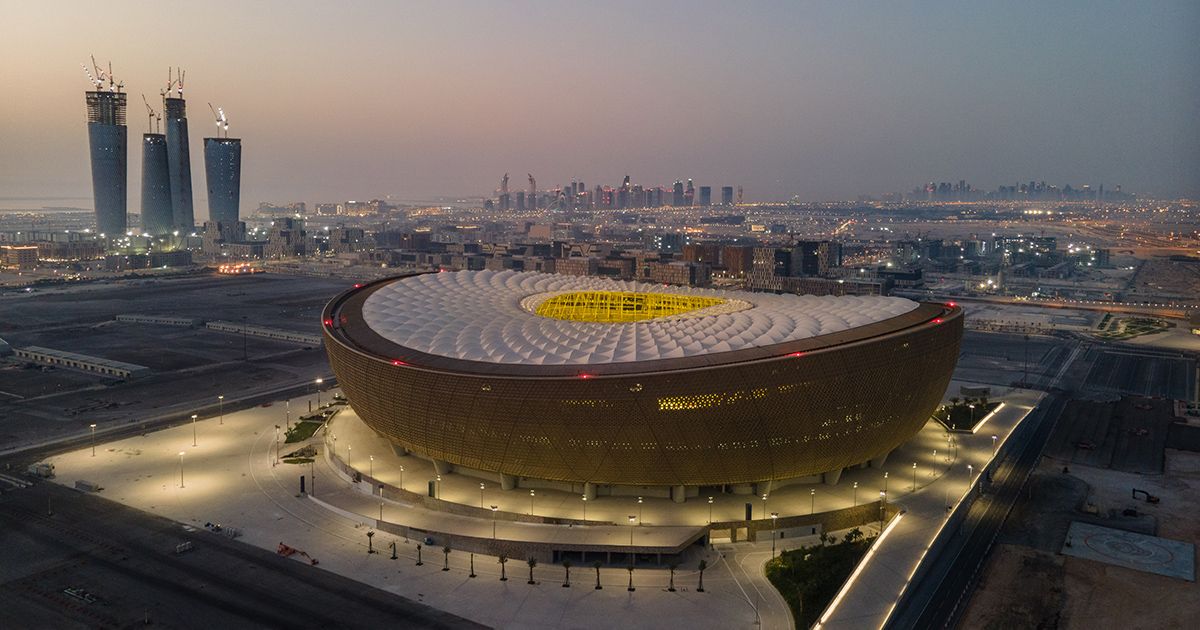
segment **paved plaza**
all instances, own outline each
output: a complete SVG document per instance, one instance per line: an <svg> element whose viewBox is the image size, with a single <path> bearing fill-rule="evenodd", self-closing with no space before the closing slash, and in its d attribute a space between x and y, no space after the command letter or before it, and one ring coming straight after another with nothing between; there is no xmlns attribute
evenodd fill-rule
<svg viewBox="0 0 1200 630"><path fill-rule="evenodd" d="M603 590L594 590L595 570L589 565L571 567L572 588L561 588L565 572L562 566L539 564L534 570L535 585L527 585L529 570L523 558L512 558L504 568L509 579L501 583L497 558L474 554L475 579L469 577L472 558L467 552L451 551L447 572L440 544L422 549L423 566L415 566L417 541L379 532L368 542L367 533L379 525L380 500L330 465L325 448L313 464L275 464L285 421L284 404L276 403L97 446L54 457L59 483L70 485L81 479L104 487L100 495L201 529L209 522L238 530L241 541L273 551L282 542L319 560L316 570L327 570L495 627L590 627L603 618L606 626L661 627L663 621L697 627L751 627L788 628L792 622L783 600L762 575L762 564L771 556L770 542L723 544L707 549L694 547L675 574L676 592L668 592L669 570L639 566L632 575L636 592L626 591L630 574L620 565L600 569ZM968 462L977 472L1037 400L1037 394L1018 390L994 393L1005 405L974 434L958 434L948 450L946 433L934 422L891 456L883 468L847 469L837 485L799 484L774 489L762 510L788 515L839 509L876 499L885 482L889 500L906 510L866 568L848 588L825 625L832 627L861 627L880 623L945 517L947 501L954 502L968 489ZM631 532L637 545L668 542L704 527L710 518L707 497L676 505L668 499L600 496L587 504L587 521L608 521L617 525L561 525L496 521L495 536L510 540L574 540L617 547L628 545ZM332 423L329 436L313 436L315 445L329 440L338 457L383 481L420 492L433 475L431 466L415 456L400 457L344 410ZM465 536L492 537L492 519L439 512L384 497L382 520ZM534 513L568 519L582 519L582 500L573 493L537 490L533 505ZM442 477L441 499L479 506L480 479L452 473ZM521 513L529 511L528 489L504 491L485 481L483 505ZM711 506L713 521L741 519L745 502L762 503L758 497L718 495ZM315 474L315 502L299 493L299 476ZM779 550L817 542L812 536L777 540ZM696 592L699 559L706 559L705 593ZM291 410L307 409L311 396L291 399ZM640 526L628 527L628 516L637 514ZM286 454L300 445L283 445L278 452ZM399 559L390 559L393 542ZM381 553L367 554L368 543ZM917 464L914 492L912 463Z"/></svg>

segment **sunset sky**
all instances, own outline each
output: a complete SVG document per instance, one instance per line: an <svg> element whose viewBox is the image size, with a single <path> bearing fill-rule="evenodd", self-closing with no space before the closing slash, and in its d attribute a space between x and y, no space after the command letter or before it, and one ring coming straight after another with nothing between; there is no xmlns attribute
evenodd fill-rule
<svg viewBox="0 0 1200 630"><path fill-rule="evenodd" d="M205 217L202 142L213 130L208 101L228 111L231 136L244 138L243 209L274 202L487 194L507 170L520 188L528 171L546 188L580 178L589 184L618 184L624 174L651 186L691 177L700 185L743 185L748 199L831 200L910 189L924 181L965 179L984 188L1036 178L1059 184L1097 184L1162 195L1200 194L1200 2L1169 2L638 2L104 2L0 1L0 76L7 91L0 101L0 197L74 198L91 208L84 98L88 85L80 65L93 54L125 82L129 98L129 211L140 208L140 134L147 130L141 93L157 106L169 65L185 67L197 216Z"/></svg>

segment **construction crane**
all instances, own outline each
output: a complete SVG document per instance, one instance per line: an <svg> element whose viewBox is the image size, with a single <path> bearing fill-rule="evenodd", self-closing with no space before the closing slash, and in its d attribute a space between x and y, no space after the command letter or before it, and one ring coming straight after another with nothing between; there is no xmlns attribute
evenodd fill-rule
<svg viewBox="0 0 1200 630"><path fill-rule="evenodd" d="M228 138L228 131L229 125L225 113L221 107L214 108L212 104L208 103L210 110L213 113L217 129L217 137L220 138L222 130L224 130L225 138Z"/></svg>
<svg viewBox="0 0 1200 630"><path fill-rule="evenodd" d="M95 88L95 91L101 91L105 89L105 84L107 81L107 89L111 92L120 92L124 86L123 82L116 82L112 72L111 61L106 71L97 64L93 55L91 56L92 66L91 70L85 65L81 64L89 80Z"/></svg>
<svg viewBox="0 0 1200 630"><path fill-rule="evenodd" d="M168 68L168 83L166 89L161 93L165 97L170 97L172 90L177 91L177 98L183 98L184 79L187 72L177 68Z"/></svg>
<svg viewBox="0 0 1200 630"><path fill-rule="evenodd" d="M148 133L161 133L160 129L161 119L161 114L157 113L149 104L143 92L142 96L148 115Z"/></svg>

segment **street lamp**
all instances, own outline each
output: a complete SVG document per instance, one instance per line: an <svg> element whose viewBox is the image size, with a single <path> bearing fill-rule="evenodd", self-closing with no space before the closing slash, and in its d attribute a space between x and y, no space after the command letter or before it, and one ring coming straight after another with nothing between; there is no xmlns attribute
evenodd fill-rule
<svg viewBox="0 0 1200 630"><path fill-rule="evenodd" d="M191 414L191 418L193 422L193 447L197 446L196 426L197 418L198 418L197 414Z"/></svg>
<svg viewBox="0 0 1200 630"><path fill-rule="evenodd" d="M435 478L435 498L440 500L440 489L441 475L436 473Z"/></svg>
<svg viewBox="0 0 1200 630"><path fill-rule="evenodd" d="M853 483L853 506L856 507L857 505L857 495L858 483L857 481Z"/></svg>
<svg viewBox="0 0 1200 630"><path fill-rule="evenodd" d="M583 509L583 518L582 520L586 521L586 512L587 498L586 494L581 496Z"/></svg>
<svg viewBox="0 0 1200 630"><path fill-rule="evenodd" d="M321 393L321 386L323 382L322 378L319 377L315 379L316 390L317 396L317 404L319 410L321 403L320 395Z"/></svg>
<svg viewBox="0 0 1200 630"><path fill-rule="evenodd" d="M91 452L92 450L91 456L94 457L95 455L95 430L97 425L94 423L90 424L91 434Z"/></svg>
<svg viewBox="0 0 1200 630"><path fill-rule="evenodd" d="M369 477L374 480L373 469L373 462L374 458L373 455L369 455Z"/></svg>
<svg viewBox="0 0 1200 630"><path fill-rule="evenodd" d="M290 429L290 400L285 400L285 428Z"/></svg>
<svg viewBox="0 0 1200 630"><path fill-rule="evenodd" d="M778 515L777 511L770 514L772 521L772 531L771 535L772 547L772 559L775 557L776 547L777 521Z"/></svg>
<svg viewBox="0 0 1200 630"><path fill-rule="evenodd" d="M972 483L973 475L973 467L971 464L967 464L968 478L968 488L969 490Z"/></svg>
<svg viewBox="0 0 1200 630"><path fill-rule="evenodd" d="M496 540L496 519L498 507L497 505L491 505L490 507L493 514L493 539Z"/></svg>
<svg viewBox="0 0 1200 630"><path fill-rule="evenodd" d="M815 514L815 489L810 489L810 514Z"/></svg>
<svg viewBox="0 0 1200 630"><path fill-rule="evenodd" d="M765 492L761 497L763 509L763 513L766 514L767 512L767 504L768 496Z"/></svg>
<svg viewBox="0 0 1200 630"><path fill-rule="evenodd" d="M351 459L352 445L347 444L347 454L346 463L347 467L352 468L351 463Z"/></svg>
<svg viewBox="0 0 1200 630"><path fill-rule="evenodd" d="M994 457L996 453L997 444L998 436L993 434L991 437L992 443L992 456Z"/></svg>
<svg viewBox="0 0 1200 630"><path fill-rule="evenodd" d="M180 488L184 488L183 465L183 461L184 451L180 451L179 454L180 481Z"/></svg>
<svg viewBox="0 0 1200 630"><path fill-rule="evenodd" d="M630 542L631 548L634 543L634 525L636 518L634 515L629 515L628 518L630 526Z"/></svg>
<svg viewBox="0 0 1200 630"><path fill-rule="evenodd" d="M708 521L711 526L713 519L713 509L714 497L709 495L708 499L709 513L709 517Z"/></svg>
<svg viewBox="0 0 1200 630"><path fill-rule="evenodd" d="M529 493L530 497L530 510L529 514L532 516L534 512L534 504L535 490L531 489Z"/></svg>
<svg viewBox="0 0 1200 630"><path fill-rule="evenodd" d="M643 523L643 497L637 497L638 509L639 507L638 517L639 525Z"/></svg>
<svg viewBox="0 0 1200 630"><path fill-rule="evenodd" d="M484 497L485 483L481 481L479 485L480 491L480 504L481 510L484 505L483 503Z"/></svg>
<svg viewBox="0 0 1200 630"><path fill-rule="evenodd" d="M883 474L884 484L884 489L886 493L888 481L888 472L884 472Z"/></svg>
<svg viewBox="0 0 1200 630"><path fill-rule="evenodd" d="M404 490L404 474L405 470L403 465L401 465L400 468L400 486L401 490Z"/></svg>
<svg viewBox="0 0 1200 630"><path fill-rule="evenodd" d="M915 492L917 483L917 463L913 462L912 466L913 472L913 492Z"/></svg>
<svg viewBox="0 0 1200 630"><path fill-rule="evenodd" d="M223 405L224 395L218 395L219 405L219 424L223 426Z"/></svg>
<svg viewBox="0 0 1200 630"><path fill-rule="evenodd" d="M883 522L885 513L886 499L887 492L882 490L880 492L880 529L881 535L883 530Z"/></svg>

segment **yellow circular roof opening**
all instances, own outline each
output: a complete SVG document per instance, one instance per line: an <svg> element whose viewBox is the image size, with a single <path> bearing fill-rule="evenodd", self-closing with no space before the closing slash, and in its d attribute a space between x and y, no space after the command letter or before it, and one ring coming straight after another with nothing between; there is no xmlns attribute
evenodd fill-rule
<svg viewBox="0 0 1200 630"><path fill-rule="evenodd" d="M597 323L613 323L634 322L682 314L725 303L725 299L676 294L608 291L579 291L561 294L544 300L536 307L536 314L546 318Z"/></svg>

